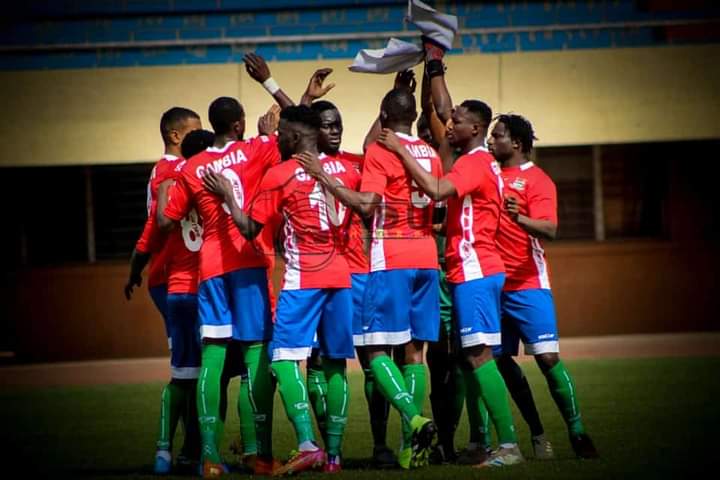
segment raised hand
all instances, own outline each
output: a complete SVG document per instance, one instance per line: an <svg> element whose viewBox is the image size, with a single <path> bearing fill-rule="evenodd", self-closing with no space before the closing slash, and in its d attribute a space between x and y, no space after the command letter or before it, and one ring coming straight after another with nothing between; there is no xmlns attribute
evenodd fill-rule
<svg viewBox="0 0 720 480"><path fill-rule="evenodd" d="M410 93L414 94L416 89L417 83L415 77L414 70L408 69L397 73L394 82L394 89L405 89Z"/></svg>
<svg viewBox="0 0 720 480"><path fill-rule="evenodd" d="M389 151L400 154L403 148L403 146L396 134L390 129L384 128L379 135L376 141Z"/></svg>
<svg viewBox="0 0 720 480"><path fill-rule="evenodd" d="M303 168L307 174L315 178L319 177L323 173L322 167L319 160L317 156L311 153L306 151L295 155L293 157Z"/></svg>
<svg viewBox="0 0 720 480"><path fill-rule="evenodd" d="M264 59L260 56L251 52L244 55L243 59L245 63L246 70L251 77L258 82L262 83L272 76L270 70Z"/></svg>
<svg viewBox="0 0 720 480"><path fill-rule="evenodd" d="M232 184L229 179L222 175L214 172L207 168L205 175L203 177L203 183L205 188L210 192L221 197L226 197L232 194Z"/></svg>
<svg viewBox="0 0 720 480"><path fill-rule="evenodd" d="M273 104L267 112L259 118L258 123L258 135L269 135L273 133L277 130L279 123L279 116L281 109L277 104Z"/></svg>
<svg viewBox="0 0 720 480"><path fill-rule="evenodd" d="M335 85L333 82L323 86L323 84L326 78L333 72L333 68L322 68L315 71L311 77L304 95L312 100L315 100L322 97L328 93Z"/></svg>

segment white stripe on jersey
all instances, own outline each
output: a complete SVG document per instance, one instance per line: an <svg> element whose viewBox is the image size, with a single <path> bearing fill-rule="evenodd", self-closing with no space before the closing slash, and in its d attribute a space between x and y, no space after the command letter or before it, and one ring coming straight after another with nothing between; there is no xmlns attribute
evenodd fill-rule
<svg viewBox="0 0 720 480"><path fill-rule="evenodd" d="M544 249L537 238L530 236L533 258L538 274L538 280L541 288L546 289L551 289L547 270L547 266L544 255Z"/></svg>
<svg viewBox="0 0 720 480"><path fill-rule="evenodd" d="M284 237L284 247L285 267L284 282L282 288L284 290L296 290L300 289L300 256L297 244L297 240L289 218L285 214Z"/></svg>
<svg viewBox="0 0 720 480"><path fill-rule="evenodd" d="M384 196L374 213L373 228L373 238L370 246L371 260L371 272L386 270L386 262L384 250L384 233L385 211L385 200Z"/></svg>
<svg viewBox="0 0 720 480"><path fill-rule="evenodd" d="M474 240L473 225L474 220L473 215L473 211L472 196L469 194L464 196L461 210L460 221L462 232L462 237L458 245L459 254L462 260L462 264L464 280L468 281L484 277L480 263L476 251L473 247Z"/></svg>

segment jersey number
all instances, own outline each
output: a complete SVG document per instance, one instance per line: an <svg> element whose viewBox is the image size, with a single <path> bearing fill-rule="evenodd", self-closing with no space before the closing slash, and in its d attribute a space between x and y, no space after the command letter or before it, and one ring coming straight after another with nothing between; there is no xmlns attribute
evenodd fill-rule
<svg viewBox="0 0 720 480"><path fill-rule="evenodd" d="M236 204L242 209L244 205L244 191L243 186L239 177L237 173L230 169L225 169L221 171L221 175L229 179L233 186L233 194ZM229 206L223 202L222 207L227 214L231 214Z"/></svg>
<svg viewBox="0 0 720 480"><path fill-rule="evenodd" d="M312 191L309 195L310 207L318 210L321 231L325 231L329 229L330 224L337 227L341 226L344 223L347 207L341 203L336 201L332 193L326 191L320 183L316 182ZM342 180L336 177L339 183L343 184Z"/></svg>
<svg viewBox="0 0 720 480"><path fill-rule="evenodd" d="M180 222L182 233L182 238L187 249L192 252L196 252L200 250L203 241L202 237L203 231L202 227L199 222L198 215L195 209L191 209L186 217L181 220Z"/></svg>
<svg viewBox="0 0 720 480"><path fill-rule="evenodd" d="M413 180L411 185L412 187L411 197L412 205L416 208L425 208L429 206L431 202L431 198L424 193L424 192L420 190L416 182ZM428 172L432 171L431 159L427 158L416 158L417 162L421 165L422 168Z"/></svg>

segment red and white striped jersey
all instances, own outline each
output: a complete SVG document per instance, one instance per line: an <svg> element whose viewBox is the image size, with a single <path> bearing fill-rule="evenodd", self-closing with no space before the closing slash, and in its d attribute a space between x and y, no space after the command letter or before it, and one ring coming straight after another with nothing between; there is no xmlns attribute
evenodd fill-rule
<svg viewBox="0 0 720 480"><path fill-rule="evenodd" d="M503 209L500 218L500 227L497 238L497 244L506 269L506 278L504 290L509 291L543 288L550 289L549 271L544 250L540 240L530 235L515 222ZM521 165L502 169L502 176L504 184L504 197L513 196L519 200L521 214L533 219L548 220L557 224L557 197L555 184L545 172L531 162L527 162Z"/></svg>

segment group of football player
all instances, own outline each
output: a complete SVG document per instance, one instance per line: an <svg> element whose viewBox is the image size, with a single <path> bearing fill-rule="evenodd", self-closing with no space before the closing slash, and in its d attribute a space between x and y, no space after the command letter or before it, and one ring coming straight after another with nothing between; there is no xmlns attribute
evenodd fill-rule
<svg viewBox="0 0 720 480"><path fill-rule="evenodd" d="M163 388L154 472L161 474L198 465L201 475L214 478L230 471L221 454L230 378L241 377L237 404L241 437L231 447L240 457L240 466L260 475L283 475L317 468L329 473L342 471L342 446L350 401L346 361L357 357L362 368L373 443L372 460L376 467L420 468L431 463L453 462L478 467L501 467L523 462L508 396L512 397L530 430L533 455L541 460L554 457L525 375L515 360L522 339L525 353L534 356L567 427L572 448L580 459L598 456L582 421L573 379L559 357L557 323L542 240L554 240L557 229L556 190L552 180L529 159L535 138L530 121L517 114L493 115L490 106L477 99L453 105L445 79L444 49L426 38L419 120L413 71L398 72L393 88L385 95L359 155L341 150L343 123L338 107L322 98L334 85L325 83L331 69L316 70L298 106L283 92L261 56L246 54L245 69L277 102L258 122L258 135L245 140L245 110L235 98L219 97L210 104L208 114L213 132L203 130L197 113L177 106L167 111L159 122L166 152L153 169L148 188L148 220L132 255L125 295L130 298L148 262L150 295L164 317L171 354L171 381ZM272 451L273 399L277 388L297 438L297 449L281 464ZM390 405L398 411L402 423L401 446L395 453L385 442ZM453 438L465 404L471 433L466 448L456 453ZM275 300L271 279L277 253L283 260L282 285ZM184 444L173 461L173 437L180 422L184 427ZM432 419L422 412L429 387ZM322 441L316 438L313 415Z"/></svg>

